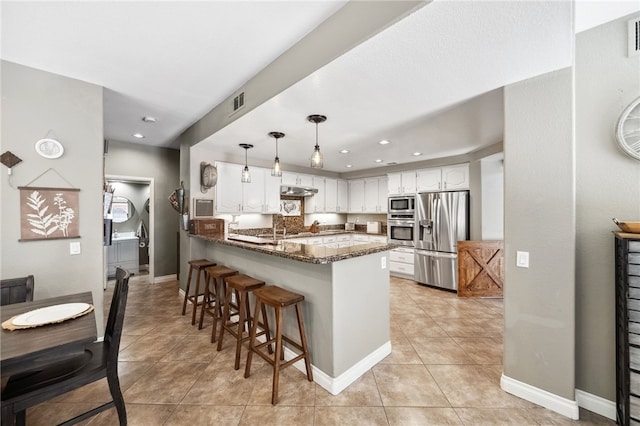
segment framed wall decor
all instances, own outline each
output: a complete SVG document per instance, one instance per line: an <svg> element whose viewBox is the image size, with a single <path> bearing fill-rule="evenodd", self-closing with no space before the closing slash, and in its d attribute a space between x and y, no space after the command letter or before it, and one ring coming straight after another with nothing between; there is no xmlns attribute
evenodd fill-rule
<svg viewBox="0 0 640 426"><path fill-rule="evenodd" d="M297 199L296 200L288 199L281 199L280 202L280 213L284 216L301 216L301 200Z"/></svg>
<svg viewBox="0 0 640 426"><path fill-rule="evenodd" d="M74 238L79 238L79 189L34 187L19 187L20 193L20 221L21 237L19 241L46 240Z"/></svg>

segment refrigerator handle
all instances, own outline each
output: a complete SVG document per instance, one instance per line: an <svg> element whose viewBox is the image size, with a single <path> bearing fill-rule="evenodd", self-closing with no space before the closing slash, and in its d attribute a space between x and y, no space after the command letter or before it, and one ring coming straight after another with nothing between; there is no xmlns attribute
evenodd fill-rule
<svg viewBox="0 0 640 426"><path fill-rule="evenodd" d="M440 216L439 212L440 206L440 197L434 197L431 212L433 227L433 234L434 246L435 248L440 247L440 238L439 234L440 230Z"/></svg>

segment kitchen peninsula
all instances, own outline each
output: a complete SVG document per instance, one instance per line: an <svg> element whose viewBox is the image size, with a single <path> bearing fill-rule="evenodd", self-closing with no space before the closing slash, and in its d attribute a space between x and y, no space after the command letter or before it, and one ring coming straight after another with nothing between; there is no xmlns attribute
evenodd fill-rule
<svg viewBox="0 0 640 426"><path fill-rule="evenodd" d="M333 394L339 393L391 352L390 334L388 253L395 245L373 242L339 248L333 248L280 240L261 244L191 234L192 256L208 258L264 281L269 285L277 285L304 295L303 314L315 382ZM285 333L297 339L298 335L294 313L286 311L285 320ZM293 352L287 350L284 355L289 359L293 357ZM303 363L299 369L304 369Z"/></svg>

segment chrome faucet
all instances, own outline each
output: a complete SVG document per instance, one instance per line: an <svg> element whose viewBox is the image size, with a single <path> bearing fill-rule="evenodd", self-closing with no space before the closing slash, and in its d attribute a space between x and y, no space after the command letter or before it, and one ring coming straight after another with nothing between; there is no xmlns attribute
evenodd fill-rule
<svg viewBox="0 0 640 426"><path fill-rule="evenodd" d="M275 214L273 214L273 220L272 218L273 224L273 239L276 240L277 238L277 227L278 219L280 216L283 220L283 240L286 236L286 228L284 225L284 218L283 214L279 213Z"/></svg>

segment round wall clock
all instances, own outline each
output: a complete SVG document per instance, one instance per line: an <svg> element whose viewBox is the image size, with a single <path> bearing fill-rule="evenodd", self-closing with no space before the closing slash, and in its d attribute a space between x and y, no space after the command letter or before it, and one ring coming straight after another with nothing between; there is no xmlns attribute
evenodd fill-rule
<svg viewBox="0 0 640 426"><path fill-rule="evenodd" d="M58 158L62 156L64 152L64 148L60 142L54 139L45 138L37 141L35 145L35 149L38 154L45 158L53 159Z"/></svg>
<svg viewBox="0 0 640 426"><path fill-rule="evenodd" d="M622 113L618 121L616 128L616 137L618 145L625 153L636 160L640 160L640 97L632 102Z"/></svg>
<svg viewBox="0 0 640 426"><path fill-rule="evenodd" d="M208 163L201 162L200 166L201 170L200 181L201 179L201 192L205 194L208 190L216 185L218 176L217 173L217 169L212 165Z"/></svg>

